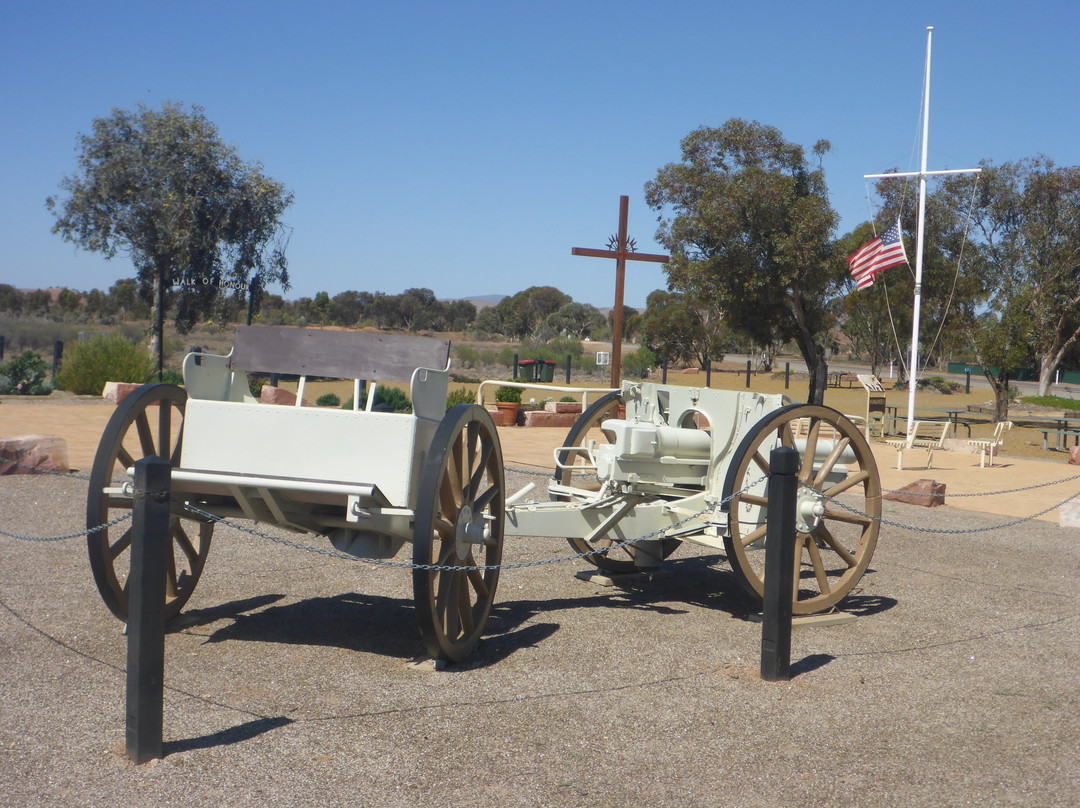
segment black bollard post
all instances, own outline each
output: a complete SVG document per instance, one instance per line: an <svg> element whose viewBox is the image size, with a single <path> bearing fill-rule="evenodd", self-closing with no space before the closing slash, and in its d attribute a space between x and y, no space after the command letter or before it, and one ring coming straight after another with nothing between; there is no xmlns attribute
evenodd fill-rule
<svg viewBox="0 0 1080 808"><path fill-rule="evenodd" d="M4 342L5 340L4 335L0 335L0 361L4 360L3 359L4 351Z"/></svg>
<svg viewBox="0 0 1080 808"><path fill-rule="evenodd" d="M566 384L570 384L571 380L572 354L567 354L566 360L565 371L565 376Z"/></svg>
<svg viewBox="0 0 1080 808"><path fill-rule="evenodd" d="M668 360L666 357L662 362L662 384L667 384Z"/></svg>
<svg viewBox="0 0 1080 808"><path fill-rule="evenodd" d="M137 765L162 757L165 604L166 572L171 545L169 533L170 462L162 458L151 456L135 462L134 471L134 498L129 586L129 610L127 632L126 727L126 754Z"/></svg>
<svg viewBox="0 0 1080 808"><path fill-rule="evenodd" d="M189 346L189 353L195 354L194 362L196 366L201 366L202 355L202 346L197 345Z"/></svg>
<svg viewBox="0 0 1080 808"><path fill-rule="evenodd" d="M746 387L749 389L751 385L751 360L748 359L746 365Z"/></svg>
<svg viewBox="0 0 1080 808"><path fill-rule="evenodd" d="M513 358L513 369L512 380L517 380L519 368L519 355L516 353L514 353Z"/></svg>
<svg viewBox="0 0 1080 808"><path fill-rule="evenodd" d="M706 387L711 389L711 357L706 363Z"/></svg>
<svg viewBox="0 0 1080 808"><path fill-rule="evenodd" d="M795 524L798 482L796 478L799 464L799 452L789 447L780 447L770 451L770 472L767 490L767 513L761 656L761 678L766 681L789 680L792 606L794 583Z"/></svg>
<svg viewBox="0 0 1080 808"><path fill-rule="evenodd" d="M790 371L790 362L785 362L785 389L789 389Z"/></svg>
<svg viewBox="0 0 1080 808"><path fill-rule="evenodd" d="M965 382L965 393L968 394L970 393L971 374L971 368L965 368L966 381Z"/></svg>
<svg viewBox="0 0 1080 808"><path fill-rule="evenodd" d="M277 387L279 382L279 374L275 373L271 373L270 377L270 381L269 383L271 387Z"/></svg>
<svg viewBox="0 0 1080 808"><path fill-rule="evenodd" d="M60 340L55 340L53 348L52 377L54 381L58 371L63 352L63 342Z"/></svg>

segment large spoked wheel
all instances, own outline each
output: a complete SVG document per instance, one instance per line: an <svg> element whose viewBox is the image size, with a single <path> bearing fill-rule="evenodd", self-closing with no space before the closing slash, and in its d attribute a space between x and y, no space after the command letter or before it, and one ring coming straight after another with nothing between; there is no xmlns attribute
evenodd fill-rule
<svg viewBox="0 0 1080 808"><path fill-rule="evenodd" d="M601 486L588 450L591 444L601 445L612 441L600 428L602 421L617 416L619 408L624 402L620 392L613 392L602 397L583 412L568 434L559 453L554 481L583 491L582 497L598 492ZM611 539L600 538L590 542L582 538L566 537L570 545L577 553L593 553L584 558L600 569L619 574L638 571L634 561L636 549L632 543L605 550L618 542ZM661 556L666 559L680 544L680 540L666 539L661 542ZM555 494L550 497L555 501L572 501L573 495Z"/></svg>
<svg viewBox="0 0 1080 808"><path fill-rule="evenodd" d="M178 465L181 451L186 392L175 385L155 384L140 387L120 403L107 424L93 461L88 492L86 522L88 530L111 521L132 510L132 499L118 490L132 479L125 473L139 459L156 456L169 460L174 467ZM167 568L166 595L166 619L175 616L189 599L202 572L211 542L213 524L179 517L183 507L176 504L170 517L171 559ZM131 521L127 520L111 527L88 533L89 560L94 579L103 600L112 613L124 622L128 615L128 579L132 533Z"/></svg>
<svg viewBox="0 0 1080 808"><path fill-rule="evenodd" d="M413 560L416 565L437 565L440 569L413 569L413 586L419 628L425 647L434 659L462 662L476 647L491 609L499 575L499 569L466 569L470 567L496 567L501 561L505 513L505 488L501 447L493 420L481 406L462 404L451 409L440 424L423 465L413 540Z"/></svg>
<svg viewBox="0 0 1080 808"><path fill-rule="evenodd" d="M729 498L729 535L724 539L727 555L737 578L750 595L761 600L763 592L767 497L766 484L760 479L769 472L769 452L782 445L800 451L799 489L797 494L794 614L806 614L829 609L846 596L865 573L876 545L881 511L881 487L874 457L861 432L843 415L825 406L792 404L765 417L748 432L735 452L723 489L725 499Z"/></svg>

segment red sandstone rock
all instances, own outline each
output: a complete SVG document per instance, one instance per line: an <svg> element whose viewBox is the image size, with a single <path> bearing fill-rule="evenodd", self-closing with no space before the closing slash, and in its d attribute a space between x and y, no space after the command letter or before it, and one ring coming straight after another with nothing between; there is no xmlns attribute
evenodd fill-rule
<svg viewBox="0 0 1080 808"><path fill-rule="evenodd" d="M919 479L903 487L896 492L883 494L883 498L887 500L929 507L944 505L946 485L930 479Z"/></svg>
<svg viewBox="0 0 1080 808"><path fill-rule="evenodd" d="M270 404L290 406L295 406L297 398L295 394L282 388L265 385L261 388L260 397L260 402L264 404ZM302 402L302 406L309 407L313 405L306 399Z"/></svg>
<svg viewBox="0 0 1080 808"><path fill-rule="evenodd" d="M113 382L106 382L102 392L102 396L105 400L117 405L121 403L128 395L137 389L142 385L131 383Z"/></svg>
<svg viewBox="0 0 1080 808"><path fill-rule="evenodd" d="M576 422L579 416L577 413L557 413L545 411L529 411L524 414L524 427L572 427Z"/></svg>
<svg viewBox="0 0 1080 808"><path fill-rule="evenodd" d="M16 438L0 438L0 475L26 474L69 471L67 445L64 439L56 436L38 435L30 435Z"/></svg>
<svg viewBox="0 0 1080 808"><path fill-rule="evenodd" d="M1069 447L1069 459L1068 463L1071 465L1080 465L1080 446Z"/></svg>
<svg viewBox="0 0 1080 808"><path fill-rule="evenodd" d="M580 414L582 411L582 406L580 402L562 402L550 401L544 403L544 410L549 413L571 413Z"/></svg>

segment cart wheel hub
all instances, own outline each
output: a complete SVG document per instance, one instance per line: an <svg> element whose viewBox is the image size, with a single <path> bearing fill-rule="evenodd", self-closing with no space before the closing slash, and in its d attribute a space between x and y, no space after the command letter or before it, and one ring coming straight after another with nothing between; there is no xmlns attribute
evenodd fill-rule
<svg viewBox="0 0 1080 808"><path fill-rule="evenodd" d="M491 528L482 513L475 514L470 506L464 504L459 512L455 527L455 551L459 559L464 560L468 557L471 546L484 544L491 538Z"/></svg>
<svg viewBox="0 0 1080 808"><path fill-rule="evenodd" d="M796 530L802 533L811 533L820 526L825 510L824 503L816 492L802 487L797 495L796 514Z"/></svg>

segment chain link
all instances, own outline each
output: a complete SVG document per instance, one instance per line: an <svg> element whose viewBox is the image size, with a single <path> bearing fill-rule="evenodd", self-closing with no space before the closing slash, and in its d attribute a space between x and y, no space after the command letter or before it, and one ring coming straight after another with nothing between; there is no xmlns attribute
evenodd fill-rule
<svg viewBox="0 0 1080 808"><path fill-rule="evenodd" d="M970 534L997 531L1035 520L1075 498L1076 494L1071 494L1064 499L1034 514L1007 522L995 525L976 528L958 529L926 528L913 525L908 525L881 517L877 517L854 508L842 502L837 499L815 489L808 483L801 480L799 484L812 490L816 495L851 513L874 521L880 524L920 533L951 535Z"/></svg>
<svg viewBox="0 0 1080 808"><path fill-rule="evenodd" d="M30 536L13 533L0 529L0 535L2 535L21 540L35 542L52 542L63 541L83 537L99 531L105 530L130 518L133 514L128 512L110 521L79 532L58 536L48 537Z"/></svg>

